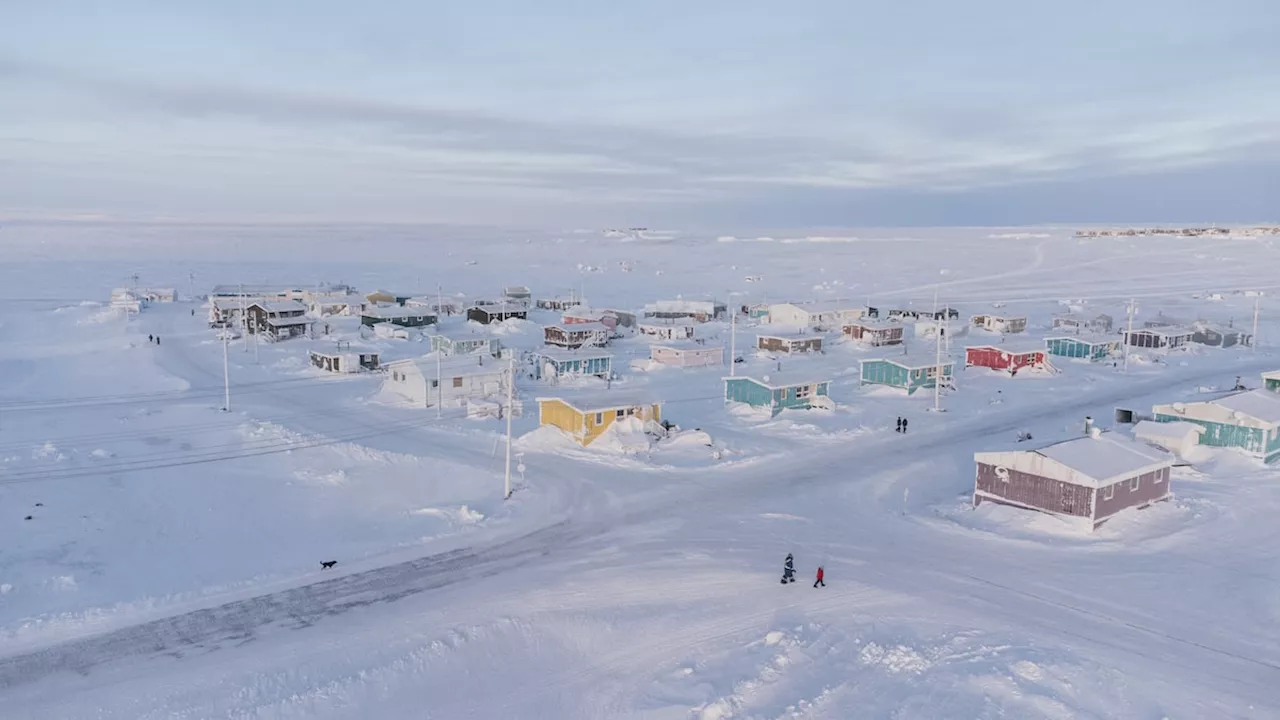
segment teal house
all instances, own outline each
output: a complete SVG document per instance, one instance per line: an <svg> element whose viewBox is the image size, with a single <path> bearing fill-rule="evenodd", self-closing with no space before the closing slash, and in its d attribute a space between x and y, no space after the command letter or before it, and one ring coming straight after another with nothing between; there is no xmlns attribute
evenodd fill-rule
<svg viewBox="0 0 1280 720"><path fill-rule="evenodd" d="M1098 338L1094 339L1079 336L1048 337L1045 340L1047 351L1050 355L1062 357L1084 359L1095 361L1104 359L1120 351L1121 345L1118 339L1114 340Z"/></svg>
<svg viewBox="0 0 1280 720"><path fill-rule="evenodd" d="M1280 392L1280 371L1270 371L1262 373L1262 377L1265 389L1274 392Z"/></svg>
<svg viewBox="0 0 1280 720"><path fill-rule="evenodd" d="M1158 422L1184 422L1196 424L1206 429L1199 437L1199 444L1216 447L1235 448L1269 463L1280 460L1280 393L1259 389L1231 394L1211 401L1157 405L1153 407L1153 419Z"/></svg>
<svg viewBox="0 0 1280 720"><path fill-rule="evenodd" d="M921 365L887 359L870 359L861 361L861 385L885 385L905 390L910 394L924 388L932 389L936 386L939 366L944 380L944 387L950 385L953 378L954 364L948 361L938 365L932 363Z"/></svg>
<svg viewBox="0 0 1280 720"><path fill-rule="evenodd" d="M764 375L759 379L747 376L725 377L725 401L743 403L754 407L769 408L772 417L787 409L835 408L829 397L829 381L816 381L809 378L779 373Z"/></svg>
<svg viewBox="0 0 1280 720"><path fill-rule="evenodd" d="M595 376L606 378L612 375L612 355L595 350L571 350L552 347L548 347L530 353L527 357L533 379L550 380L563 376Z"/></svg>

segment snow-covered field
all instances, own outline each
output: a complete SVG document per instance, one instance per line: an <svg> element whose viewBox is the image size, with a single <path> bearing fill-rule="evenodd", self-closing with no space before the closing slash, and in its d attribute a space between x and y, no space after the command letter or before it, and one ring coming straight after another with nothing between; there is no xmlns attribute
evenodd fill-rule
<svg viewBox="0 0 1280 720"><path fill-rule="evenodd" d="M723 235L656 233L647 238L392 227L16 226L0 229L6 251L0 271L0 717L25 718L461 718L1026 718L1272 718L1280 716L1280 522L1280 470L1230 452L1199 450L1173 477L1174 500L1118 517L1091 534L1051 516L971 503L974 451L1013 448L1019 431L1045 439L1078 433L1086 414L1110 425L1113 408L1193 399L1280 367L1273 302L1280 252L1273 239L1073 238L1068 229L873 230ZM911 397L858 385L858 359L904 353L859 349L831 338L822 356L771 358L750 351L758 327L737 325L738 372L798 371L831 381L836 410L766 415L723 405L723 368L631 370L648 346L637 338L614 343L616 379L556 387L519 377L517 493L502 501L504 422L388 403L378 375L328 376L307 366L307 347L333 347L332 339L230 345L231 413L221 412L223 350L197 303L156 304L127 319L105 307L109 291L137 273L142 284L205 291L216 282L350 283L364 290L496 296L504 285L529 284L536 296L584 292L592 305L630 309L671 297L748 302L844 298L877 306L931 309L935 297L963 313L1025 313L1038 340L1065 302L1124 321L1126 300L1137 298L1139 321L1156 313L1252 325L1254 300L1240 291L1264 290L1258 347L1133 356L1128 368L1058 360L1056 375L962 370L935 414L931 391ZM605 439L586 449L537 425L535 396L620 393L651 395L686 433L637 454L613 450ZM534 348L551 313L500 330L507 345ZM429 349L417 340L375 340L385 359L420 355ZM802 583L779 586L781 561L795 552ZM906 356L932 363L933 342L909 337ZM963 345L1000 341L975 331L951 349L963 368ZM357 337L357 320L332 320L335 335ZM730 326L715 324L710 343L729 343ZM827 588L809 588L816 566L827 568ZM911 419L907 436L891 430L899 415Z"/></svg>

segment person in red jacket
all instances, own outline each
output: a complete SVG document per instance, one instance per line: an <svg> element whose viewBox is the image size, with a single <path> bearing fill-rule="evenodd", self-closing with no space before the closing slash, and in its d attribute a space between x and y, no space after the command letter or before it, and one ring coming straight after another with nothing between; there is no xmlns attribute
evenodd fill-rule
<svg viewBox="0 0 1280 720"><path fill-rule="evenodd" d="M821 586L825 587L824 576L824 570L820 565L817 569L816 580L813 587L818 588L821 584Z"/></svg>

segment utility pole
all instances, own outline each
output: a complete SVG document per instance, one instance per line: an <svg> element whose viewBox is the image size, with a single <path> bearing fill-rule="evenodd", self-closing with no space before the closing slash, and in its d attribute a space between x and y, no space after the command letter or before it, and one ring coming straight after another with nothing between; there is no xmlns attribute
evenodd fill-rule
<svg viewBox="0 0 1280 720"><path fill-rule="evenodd" d="M195 276L194 272L189 272L189 300L195 300L194 287L194 280Z"/></svg>
<svg viewBox="0 0 1280 720"><path fill-rule="evenodd" d="M1126 333L1124 339L1124 369L1126 373L1129 365L1130 346L1133 327L1133 320L1135 312L1134 300L1131 298L1128 304L1127 309L1128 320Z"/></svg>
<svg viewBox="0 0 1280 720"><path fill-rule="evenodd" d="M509 360L507 384L506 433L505 479L504 488L504 500L509 498L512 494L511 481L512 435L512 423L514 388L514 357Z"/></svg>
<svg viewBox="0 0 1280 720"><path fill-rule="evenodd" d="M223 411L227 413L230 409L229 371L228 349L229 345L228 335L229 329L224 326L222 332L224 355L224 404Z"/></svg>
<svg viewBox="0 0 1280 720"><path fill-rule="evenodd" d="M736 317L737 313L735 309L731 316L731 325L730 364L730 377L736 376Z"/></svg>
<svg viewBox="0 0 1280 720"><path fill-rule="evenodd" d="M247 309L246 305L247 301L243 287L243 282L239 286L240 293L241 319L242 330L244 334L244 345L243 350L247 353L249 349L249 326L247 316Z"/></svg>
<svg viewBox="0 0 1280 720"><path fill-rule="evenodd" d="M933 307L933 313L935 332L935 379L934 408L935 412L940 411L940 393L943 380L943 370L941 360L942 338L941 327L938 320L938 287L935 283L935 289Z"/></svg>
<svg viewBox="0 0 1280 720"><path fill-rule="evenodd" d="M1257 337L1260 306L1260 296L1255 296L1255 304L1253 316L1251 346L1251 352L1256 352L1257 345L1258 341Z"/></svg>

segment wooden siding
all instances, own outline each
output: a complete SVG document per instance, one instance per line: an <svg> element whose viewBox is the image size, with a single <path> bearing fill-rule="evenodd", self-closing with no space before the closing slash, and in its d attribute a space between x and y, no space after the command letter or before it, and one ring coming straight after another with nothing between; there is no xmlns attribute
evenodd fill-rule
<svg viewBox="0 0 1280 720"><path fill-rule="evenodd" d="M789 354L815 352L822 352L822 336L816 336L805 338L783 338L767 336L758 336L757 349L775 352L781 352Z"/></svg>
<svg viewBox="0 0 1280 720"><path fill-rule="evenodd" d="M1004 499L1017 504L1051 513L1081 517L1092 517L1093 489L1040 476L1010 469L1007 481L998 476L995 466L977 462L974 500L975 506L987 499L982 494Z"/></svg>
<svg viewBox="0 0 1280 720"><path fill-rule="evenodd" d="M997 347L987 346L966 347L966 365L983 367L1014 372L1024 367L1031 367L1042 365L1046 362L1045 351L1040 350L1016 352L1007 352Z"/></svg>
<svg viewBox="0 0 1280 720"><path fill-rule="evenodd" d="M1246 427L1161 413L1156 413L1153 418L1158 422L1170 422L1181 421L1193 423L1203 427L1207 430L1199 436L1199 444L1215 447L1238 448L1270 462L1280 459L1280 434L1258 428Z"/></svg>
<svg viewBox="0 0 1280 720"><path fill-rule="evenodd" d="M856 323L845 324L842 329L844 333L854 340L873 346L897 345L902 344L904 335L904 327L869 327Z"/></svg>
<svg viewBox="0 0 1280 720"><path fill-rule="evenodd" d="M1140 475L1137 479L1138 485L1135 489L1131 478L1097 490L1095 522L1100 522L1125 509L1142 506L1163 499L1169 495L1171 469L1166 467L1156 471Z"/></svg>
<svg viewBox="0 0 1280 720"><path fill-rule="evenodd" d="M559 399L539 400L540 425L550 425L563 430L584 446L588 445L600 436L620 417L637 417L643 421L661 422L661 410L658 403L580 411Z"/></svg>

